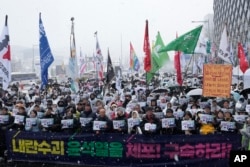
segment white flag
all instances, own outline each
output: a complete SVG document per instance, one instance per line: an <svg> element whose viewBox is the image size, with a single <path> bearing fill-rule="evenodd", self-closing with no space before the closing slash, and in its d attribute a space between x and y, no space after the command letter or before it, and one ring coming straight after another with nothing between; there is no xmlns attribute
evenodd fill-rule
<svg viewBox="0 0 250 167"><path fill-rule="evenodd" d="M231 63L230 64L232 63L230 59L230 47L228 41L226 26L225 26L221 36L220 44L219 46L218 57L220 58L227 63Z"/></svg>
<svg viewBox="0 0 250 167"><path fill-rule="evenodd" d="M198 53L202 54L207 55L206 49L207 45L206 47L207 44L207 41L205 39L201 34L200 37L197 43L194 53Z"/></svg>
<svg viewBox="0 0 250 167"><path fill-rule="evenodd" d="M9 39L9 35L7 23L7 19L8 17L6 16L5 24L1 35L0 38L0 73L0 77L2 80L3 89L6 90L11 80L11 57L10 50Z"/></svg>

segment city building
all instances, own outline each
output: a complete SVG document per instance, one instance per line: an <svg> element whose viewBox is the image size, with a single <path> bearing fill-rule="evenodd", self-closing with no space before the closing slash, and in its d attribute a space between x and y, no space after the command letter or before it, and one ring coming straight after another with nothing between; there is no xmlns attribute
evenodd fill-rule
<svg viewBox="0 0 250 167"><path fill-rule="evenodd" d="M226 25L228 36L229 43L232 43L234 51L235 56L237 52L237 42L241 42L246 51L248 51L248 57L249 59L250 45L250 1L248 0L214 0L213 4L214 16L214 40L215 44L218 48L220 42L221 36L223 30L225 25Z"/></svg>

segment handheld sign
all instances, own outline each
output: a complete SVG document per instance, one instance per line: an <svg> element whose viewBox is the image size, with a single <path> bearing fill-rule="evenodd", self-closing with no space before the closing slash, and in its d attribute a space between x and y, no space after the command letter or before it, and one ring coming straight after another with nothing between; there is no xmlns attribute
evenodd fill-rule
<svg viewBox="0 0 250 167"><path fill-rule="evenodd" d="M149 123L145 123L144 127L145 131L155 131L157 126L156 125L156 124Z"/></svg>
<svg viewBox="0 0 250 167"><path fill-rule="evenodd" d="M135 126L139 126L140 122L140 119L138 118L129 118L128 121L128 128L133 128Z"/></svg>
<svg viewBox="0 0 250 167"><path fill-rule="evenodd" d="M47 128L53 125L54 123L54 119L52 118L43 118L45 119L41 119L41 125L45 128Z"/></svg>
<svg viewBox="0 0 250 167"><path fill-rule="evenodd" d="M176 126L175 122L175 118L165 118L163 119L162 120L162 127L164 128L168 128L175 127Z"/></svg>
<svg viewBox="0 0 250 167"><path fill-rule="evenodd" d="M181 122L182 126L182 130L194 130L195 129L195 125L194 120L184 120Z"/></svg>
<svg viewBox="0 0 250 167"><path fill-rule="evenodd" d="M0 124L4 124L8 123L9 119L9 115L0 115Z"/></svg>
<svg viewBox="0 0 250 167"><path fill-rule="evenodd" d="M37 124L37 118L26 118L26 122L25 125L29 127L34 126Z"/></svg>
<svg viewBox="0 0 250 167"><path fill-rule="evenodd" d="M15 124L19 124L24 123L24 116L20 115L15 115L15 119L14 122Z"/></svg>
<svg viewBox="0 0 250 167"><path fill-rule="evenodd" d="M94 118L84 118L80 117L80 121L82 127L83 125L83 127L87 125L85 124L89 124L93 119Z"/></svg>
<svg viewBox="0 0 250 167"><path fill-rule="evenodd" d="M67 119L65 120L61 120L62 128L62 129L73 128L73 119Z"/></svg>
<svg viewBox="0 0 250 167"><path fill-rule="evenodd" d="M203 124L204 123L205 124L214 122L214 116L213 115L203 114L199 114L199 117Z"/></svg>
<svg viewBox="0 0 250 167"><path fill-rule="evenodd" d="M113 127L114 129L118 129L125 126L125 120L113 120Z"/></svg>
<svg viewBox="0 0 250 167"><path fill-rule="evenodd" d="M221 121L221 125L220 123L221 127L221 131L230 131L236 129L235 122Z"/></svg>
<svg viewBox="0 0 250 167"><path fill-rule="evenodd" d="M247 117L249 116L247 115L233 115L235 121L240 123L244 123L245 122Z"/></svg>
<svg viewBox="0 0 250 167"><path fill-rule="evenodd" d="M93 130L101 130L101 128L104 128L106 126L107 122L105 121L94 121L93 124Z"/></svg>

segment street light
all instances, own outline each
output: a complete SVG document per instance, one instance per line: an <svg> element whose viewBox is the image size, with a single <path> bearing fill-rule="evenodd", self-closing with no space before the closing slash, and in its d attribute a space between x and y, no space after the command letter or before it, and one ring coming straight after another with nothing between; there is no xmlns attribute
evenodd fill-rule
<svg viewBox="0 0 250 167"><path fill-rule="evenodd" d="M193 23L207 23L208 25L208 36L209 40L211 40L210 37L210 33L209 24L209 20L206 20L202 21L190 21Z"/></svg>

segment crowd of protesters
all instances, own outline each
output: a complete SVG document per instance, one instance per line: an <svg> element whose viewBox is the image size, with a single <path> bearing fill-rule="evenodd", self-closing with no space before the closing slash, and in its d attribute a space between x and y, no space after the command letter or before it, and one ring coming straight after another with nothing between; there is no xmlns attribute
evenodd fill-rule
<svg viewBox="0 0 250 167"><path fill-rule="evenodd" d="M153 93L140 83L136 84L128 83L123 89L119 91L111 87L107 88L103 96L99 84L87 82L79 84L80 89L77 93L73 93L70 88L69 84L65 83L54 83L49 85L46 90L40 90L38 86L34 84L25 94L18 85L11 85L8 91L2 91L0 105L0 121L1 137L3 140L5 131L18 130L32 133L55 132L61 132L73 134L76 133L93 133L97 135L105 133L138 134L149 136L156 135L164 135L183 134L187 135L198 134L206 135L206 134L229 133L240 133L244 136L243 147L248 150L250 134L250 121L249 112L245 109L249 102L247 96L242 96L237 100L232 97L226 99L195 97L187 97L183 91L173 91L166 89L161 92ZM232 122L229 124L223 124L226 122ZM4 140L0 144L5 145ZM192 121L188 123L185 121Z"/></svg>

